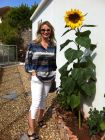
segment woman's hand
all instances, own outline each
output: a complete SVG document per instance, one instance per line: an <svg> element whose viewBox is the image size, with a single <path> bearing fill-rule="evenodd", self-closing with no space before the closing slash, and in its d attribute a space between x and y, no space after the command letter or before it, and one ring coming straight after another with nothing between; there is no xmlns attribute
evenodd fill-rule
<svg viewBox="0 0 105 140"><path fill-rule="evenodd" d="M32 76L36 76L36 71L34 69L32 72Z"/></svg>

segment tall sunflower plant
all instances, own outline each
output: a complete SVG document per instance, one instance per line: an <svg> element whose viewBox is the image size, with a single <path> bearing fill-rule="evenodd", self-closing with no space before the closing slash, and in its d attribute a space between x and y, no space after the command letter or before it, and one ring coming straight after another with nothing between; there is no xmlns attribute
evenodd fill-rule
<svg viewBox="0 0 105 140"><path fill-rule="evenodd" d="M80 119L81 114L80 110L81 102L81 96L90 97L94 96L96 91L96 70L95 72L96 67L94 63L93 62L93 52L96 47L96 44L93 44L92 45L90 36L91 32L90 30L83 30L83 28L91 27L95 27L95 25L87 25L83 24L85 17L88 14L83 14L83 12L77 9L72 9L68 11L67 11L65 15L65 21L66 25L65 26L66 30L63 34L62 36L63 36L69 32L74 31L75 35L75 39L73 41L71 38L66 40L63 44L60 45L60 51L61 51L67 46L68 46L64 54L67 61L59 70L59 71L61 75L60 79L61 79L60 89L61 89L60 93L58 97L61 105L62 106L67 109L71 109L73 111L78 110L79 112L79 129L81 126L81 117ZM77 47L69 47L69 45L71 42L75 44L73 45ZM68 67L71 66L70 68Z"/></svg>

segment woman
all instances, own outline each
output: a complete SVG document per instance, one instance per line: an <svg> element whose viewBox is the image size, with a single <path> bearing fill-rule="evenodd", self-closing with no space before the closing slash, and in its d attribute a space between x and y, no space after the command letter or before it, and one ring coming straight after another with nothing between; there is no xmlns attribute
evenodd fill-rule
<svg viewBox="0 0 105 140"><path fill-rule="evenodd" d="M36 117L37 110L39 111L38 120L38 124L40 127L43 126L43 117L44 113L45 105L46 98L50 89L52 82L53 81L55 77L56 65L56 46L55 42L56 42L54 33L54 29L50 22L46 21L43 22L39 24L36 35L36 40L31 43L30 43L26 56L25 67L26 71L31 73L31 88L32 98L32 102L29 113L29 125L28 136L29 136L31 140L35 140L39 138L35 131L35 127Z"/></svg>

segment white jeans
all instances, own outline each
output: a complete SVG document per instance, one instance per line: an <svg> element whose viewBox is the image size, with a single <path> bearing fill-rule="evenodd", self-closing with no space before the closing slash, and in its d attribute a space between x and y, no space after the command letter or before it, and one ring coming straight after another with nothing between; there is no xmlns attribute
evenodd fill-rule
<svg viewBox="0 0 105 140"><path fill-rule="evenodd" d="M44 83L39 80L36 76L32 76L31 79L31 89L32 99L32 103L30 108L31 114L31 118L34 119L35 119L36 115L38 109L45 109L45 105L46 99L47 96L51 86L51 82L47 83Z"/></svg>

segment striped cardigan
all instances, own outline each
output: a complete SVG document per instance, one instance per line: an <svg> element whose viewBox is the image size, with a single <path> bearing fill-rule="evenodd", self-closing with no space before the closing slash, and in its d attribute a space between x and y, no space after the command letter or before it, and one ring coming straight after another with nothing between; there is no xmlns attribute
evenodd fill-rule
<svg viewBox="0 0 105 140"><path fill-rule="evenodd" d="M48 48L46 50L44 47L43 48L41 44L30 43L26 54L25 65L25 70L28 72L32 72L32 70L38 71L36 72L40 74L38 75L43 75L44 77L47 73L48 76L50 71L51 76L52 74L53 76L56 70L56 46L49 44ZM45 72L46 74L44 74Z"/></svg>

